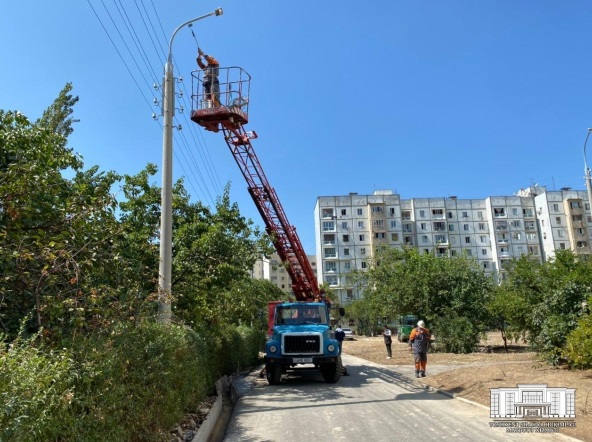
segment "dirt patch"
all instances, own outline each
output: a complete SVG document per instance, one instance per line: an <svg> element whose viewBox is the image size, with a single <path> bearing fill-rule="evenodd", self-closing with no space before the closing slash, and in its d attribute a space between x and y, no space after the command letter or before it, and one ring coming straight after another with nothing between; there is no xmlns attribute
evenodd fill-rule
<svg viewBox="0 0 592 442"><path fill-rule="evenodd" d="M504 351L500 334L490 333L486 342L481 343L479 352L462 355L446 353L432 353L428 355L427 377L416 380L423 383L489 407L490 403L490 388L507 387L514 387L518 384L545 384L551 387L567 387L576 389L576 428L562 429L561 433L584 441L592 442L592 370L571 370L553 367L538 360L535 352L530 352L525 344L511 345L509 354ZM382 337L356 337L356 340L344 342L343 349L344 353L365 359L382 365L413 365L413 358L406 343L400 343L394 339L392 346L392 359L386 359L386 349ZM450 366L450 370L445 370L430 376L430 365Z"/></svg>

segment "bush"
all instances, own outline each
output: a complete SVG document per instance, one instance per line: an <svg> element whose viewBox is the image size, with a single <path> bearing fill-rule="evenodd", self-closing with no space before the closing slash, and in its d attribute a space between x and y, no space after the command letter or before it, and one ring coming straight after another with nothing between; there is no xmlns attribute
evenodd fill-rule
<svg viewBox="0 0 592 442"><path fill-rule="evenodd" d="M442 351L452 353L472 353L479 341L479 332L468 319L454 315L438 318L435 323L433 332L436 338L436 342L432 349L435 351Z"/></svg>
<svg viewBox="0 0 592 442"><path fill-rule="evenodd" d="M563 355L567 360L569 365L575 368L592 368L592 315L588 314L578 321L577 328L568 335L566 344Z"/></svg>
<svg viewBox="0 0 592 442"><path fill-rule="evenodd" d="M194 330L181 326L165 326L154 323L144 323L137 327L126 325L114 326L110 333L101 335L94 334L71 343L71 349L57 351L35 346L35 340L15 341L9 349L0 350L0 440L38 441L44 440L117 441L156 441L165 440L168 430L180 421L185 412L195 410L200 402L213 392L214 382L221 376L252 366L258 362L258 355L266 332L259 328L229 326L222 330Z"/></svg>
<svg viewBox="0 0 592 442"><path fill-rule="evenodd" d="M74 422L74 418L70 411L72 401L75 395L75 388L78 378L70 352L66 350L54 351L45 349L38 343L37 336L24 340L19 338L7 347L3 342L0 351L0 440L6 441L13 440L23 441L58 440L59 436L67 432Z"/></svg>

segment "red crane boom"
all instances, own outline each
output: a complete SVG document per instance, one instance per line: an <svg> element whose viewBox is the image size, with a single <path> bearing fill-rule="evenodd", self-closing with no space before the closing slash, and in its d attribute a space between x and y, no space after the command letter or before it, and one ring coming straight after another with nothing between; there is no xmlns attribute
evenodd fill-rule
<svg viewBox="0 0 592 442"><path fill-rule="evenodd" d="M258 137L254 131L245 131L244 127L248 122L248 96L250 85L250 75L240 67L220 68L219 93L214 97L204 92L203 83L203 71L192 71L192 102L194 107L190 119L213 133L222 130L226 142L248 185L248 190L266 226L266 230L271 237L276 250L291 279L293 293L298 301L314 300L320 296L318 284L313 270L306 256L294 226L290 225L276 192L269 183L250 141Z"/></svg>

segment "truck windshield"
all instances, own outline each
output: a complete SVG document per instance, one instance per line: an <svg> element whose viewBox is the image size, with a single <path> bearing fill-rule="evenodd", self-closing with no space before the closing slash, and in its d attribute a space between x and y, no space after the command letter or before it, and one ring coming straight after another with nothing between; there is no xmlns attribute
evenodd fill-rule
<svg viewBox="0 0 592 442"><path fill-rule="evenodd" d="M292 305L290 306L278 306L277 308L275 322L276 325L286 325L309 324L328 324L327 313L326 307L323 305Z"/></svg>

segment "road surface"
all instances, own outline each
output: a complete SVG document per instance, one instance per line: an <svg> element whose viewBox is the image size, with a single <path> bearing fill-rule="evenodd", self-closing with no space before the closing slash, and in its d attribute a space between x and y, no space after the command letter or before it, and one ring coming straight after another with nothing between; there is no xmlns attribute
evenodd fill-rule
<svg viewBox="0 0 592 442"><path fill-rule="evenodd" d="M488 408L449 397L439 393L427 390L408 377L387 366L383 366L344 354L343 360L350 374L335 384L326 384L319 375L312 373L302 377L286 376L280 385L270 386L255 373L245 379L242 383L243 393L235 407L226 432L225 442L265 442L270 441L295 442L320 440L324 442L341 441L355 442L362 441L374 442L399 440L448 441L564 441L570 439L559 434L518 434L506 432L506 428L492 427Z"/></svg>

